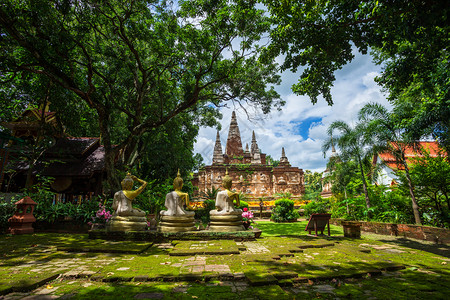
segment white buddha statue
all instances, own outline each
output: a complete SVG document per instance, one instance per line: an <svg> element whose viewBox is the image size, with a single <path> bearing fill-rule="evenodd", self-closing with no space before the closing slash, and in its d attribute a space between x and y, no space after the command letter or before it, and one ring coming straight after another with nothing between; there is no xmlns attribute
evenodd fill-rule
<svg viewBox="0 0 450 300"><path fill-rule="evenodd" d="M223 179L222 187L226 190L221 191L217 194L215 203L216 209L210 211L210 216L211 220L209 226L209 231L216 231L227 232L240 231L244 230L242 223L242 210L234 207L240 205L239 194L235 192L231 191L232 181L228 174L228 169L226 175Z"/></svg>
<svg viewBox="0 0 450 300"><path fill-rule="evenodd" d="M143 191L147 184L144 180L138 179L135 175L134 177L129 172L121 183L122 187L122 190L115 193L112 207L114 210L113 216L107 224L105 228L109 231L143 231L147 229L147 220L145 216L145 212L137 208L133 208L132 204L136 197ZM132 190L135 181L136 181L142 184L138 189Z"/></svg>
<svg viewBox="0 0 450 300"><path fill-rule="evenodd" d="M173 182L173 186L175 190L167 194L165 200L165 206L168 210L162 210L159 215L166 216L193 216L195 213L192 211L186 211L183 206L186 205L186 207L190 208L189 203L189 195L181 191L183 184L183 180L181 177L179 169L177 176Z"/></svg>
<svg viewBox="0 0 450 300"><path fill-rule="evenodd" d="M173 182L174 191L170 192L166 195L165 202L165 207L168 209L160 211L161 219L158 225L158 231L163 232L181 232L192 231L196 230L194 217L195 213L194 211L187 211L183 208L185 204L187 208L190 208L189 203L189 195L181 191L183 184L183 180L181 177L179 169L177 176Z"/></svg>
<svg viewBox="0 0 450 300"><path fill-rule="evenodd" d="M232 181L228 174L228 169L224 178L223 179L222 185L225 190L218 192L215 203L216 209L211 211L210 210L210 215L215 215L236 214L242 214L242 210L235 208L233 203L236 202L236 206L240 206L239 194L231 191Z"/></svg>
<svg viewBox="0 0 450 300"><path fill-rule="evenodd" d="M140 217L145 216L145 212L139 209L132 207L132 202L145 188L148 183L128 173L124 179L121 183L123 190L119 191L115 193L112 207L115 211L113 216L138 216ZM133 191L132 188L135 180L143 184L139 188Z"/></svg>

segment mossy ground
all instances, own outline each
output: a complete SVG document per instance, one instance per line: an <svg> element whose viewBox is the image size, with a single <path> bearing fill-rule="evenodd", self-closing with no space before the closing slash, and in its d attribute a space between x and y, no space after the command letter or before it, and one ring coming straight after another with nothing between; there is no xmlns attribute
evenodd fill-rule
<svg viewBox="0 0 450 300"><path fill-rule="evenodd" d="M5 296L6 298L34 294L47 294L70 297L74 299L160 298L169 299L306 299L316 298L331 299L337 298L366 299L450 299L450 248L446 245L440 245L379 235L363 235L363 239L348 239L343 237L340 227L331 226L332 235L315 237L306 235L304 222L283 224L268 222L258 222L258 227L263 230L262 238L255 241L214 240L210 241L173 241L169 243L136 242L132 241L114 242L88 239L84 234L39 234L15 236L5 235L0 236L0 243L2 259L0 263L0 294L16 291ZM187 257L170 255L178 252L186 253ZM61 277L44 284L52 275ZM239 254L229 253L221 250L234 250ZM41 287L32 286L38 282Z"/></svg>

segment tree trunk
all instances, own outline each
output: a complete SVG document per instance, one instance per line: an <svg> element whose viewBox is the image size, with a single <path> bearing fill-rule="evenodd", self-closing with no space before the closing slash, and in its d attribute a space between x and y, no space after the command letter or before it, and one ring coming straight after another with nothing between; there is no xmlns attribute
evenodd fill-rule
<svg viewBox="0 0 450 300"><path fill-rule="evenodd" d="M105 191L108 196L110 196L120 189L120 181L117 176L115 168L115 162L118 151L118 149L112 147L110 129L109 124L109 120L110 116L106 108L99 112L99 118L100 128L102 136L102 142L105 148L105 167L107 183L108 183L107 190Z"/></svg>
<svg viewBox="0 0 450 300"><path fill-rule="evenodd" d="M407 161L403 160L404 163L403 164L405 168L405 173L408 183L409 191L411 196L412 204L413 211L415 220L415 224L420 225L421 225L421 221L419 212L418 207L418 206L414 192L414 189L411 178L410 177L409 170L406 164L406 162Z"/></svg>
<svg viewBox="0 0 450 300"><path fill-rule="evenodd" d="M450 211L450 199L447 194L448 193L443 193L446 199L447 205L447 207Z"/></svg>
<svg viewBox="0 0 450 300"><path fill-rule="evenodd" d="M358 158L358 161L360 168L363 184L363 188L365 196L366 206L368 210L371 206L371 205L368 193L367 184L364 171L363 172L363 168L362 163L360 158Z"/></svg>

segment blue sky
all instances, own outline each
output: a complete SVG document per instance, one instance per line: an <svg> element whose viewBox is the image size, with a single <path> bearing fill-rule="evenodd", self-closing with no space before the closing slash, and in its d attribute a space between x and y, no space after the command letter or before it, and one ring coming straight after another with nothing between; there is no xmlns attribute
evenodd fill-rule
<svg viewBox="0 0 450 300"><path fill-rule="evenodd" d="M334 105L329 107L324 99L320 99L314 106L306 96L298 96L292 93L291 86L298 81L299 75L288 71L281 73L283 83L275 88L286 103L280 112L274 110L270 114L265 115L251 108L247 109L251 114L251 119L249 120L243 110L235 107L243 145L251 142L252 130L254 130L259 147L263 153L270 154L274 159L279 159L281 155L281 148L284 147L291 165L304 169L321 172L325 169L328 157L324 157L321 148L323 141L327 138L326 131L328 127L333 121L341 120L351 124L357 120L357 114L361 107L370 102L376 102L386 106L390 106L379 86L375 83L374 78L380 74L381 67L373 64L370 56L360 54L355 52L355 59L336 73L336 80L332 89ZM202 155L206 164L210 164L216 135L216 128L201 128L194 151ZM233 104L227 108L222 108L223 118L221 123L222 127L220 134L223 151L225 147Z"/></svg>

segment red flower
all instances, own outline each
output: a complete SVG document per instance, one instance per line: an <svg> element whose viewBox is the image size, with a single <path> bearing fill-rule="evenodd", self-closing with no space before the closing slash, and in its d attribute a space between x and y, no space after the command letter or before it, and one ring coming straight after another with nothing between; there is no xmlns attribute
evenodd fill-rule
<svg viewBox="0 0 450 300"><path fill-rule="evenodd" d="M244 207L243 210L244 212L248 211L247 207Z"/></svg>

